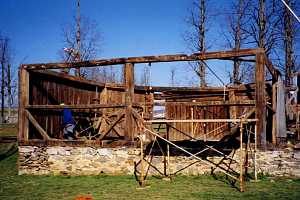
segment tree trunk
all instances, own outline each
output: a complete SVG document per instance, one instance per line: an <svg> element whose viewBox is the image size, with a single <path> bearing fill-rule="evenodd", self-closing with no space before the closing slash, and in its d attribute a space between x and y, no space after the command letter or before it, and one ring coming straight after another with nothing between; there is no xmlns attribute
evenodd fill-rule
<svg viewBox="0 0 300 200"><path fill-rule="evenodd" d="M4 99L5 93L5 65L3 61L4 57L2 57L1 66L1 73L2 71L1 76L2 80L1 81L1 120L3 124L4 122L4 105L5 97ZM2 55L4 54L3 52Z"/></svg>
<svg viewBox="0 0 300 200"><path fill-rule="evenodd" d="M259 0L259 47L261 48L265 48L265 31L266 21L265 4L265 0Z"/></svg>
<svg viewBox="0 0 300 200"><path fill-rule="evenodd" d="M285 84L286 86L290 86L292 83L292 75L294 66L293 51L293 24L292 17L288 9L285 6L284 11L284 35L285 55L285 80L286 80ZM290 0L286 0L286 2L290 7L291 5L291 4Z"/></svg>
<svg viewBox="0 0 300 200"><path fill-rule="evenodd" d="M7 66L7 95L8 99L7 97L8 113L8 119L10 119L11 115L12 99L14 97L12 97L11 76L11 66L9 63Z"/></svg>
<svg viewBox="0 0 300 200"><path fill-rule="evenodd" d="M81 41L80 24L80 0L77 0L77 8L76 23L77 27L76 36L76 42L77 46L75 60L78 61L76 62L81 61L81 56L80 52L81 48L80 49L81 45ZM80 68L79 66L77 69L76 67L76 76L80 76L81 75Z"/></svg>
<svg viewBox="0 0 300 200"><path fill-rule="evenodd" d="M4 114L5 98L5 67L7 46L7 40L6 38L2 38L4 39L0 40L1 48L0 46L1 56L1 120L3 124L5 120L4 118Z"/></svg>
<svg viewBox="0 0 300 200"><path fill-rule="evenodd" d="M205 50L205 29L206 13L206 9L205 0L201 0L200 5L200 16L199 33L199 50L200 52L204 52ZM200 62L199 65L200 84L201 87L205 87L206 85L205 68L205 64L202 62Z"/></svg>
<svg viewBox="0 0 300 200"><path fill-rule="evenodd" d="M175 87L175 74L176 70L175 67L172 67L171 70L171 86L174 87Z"/></svg>
<svg viewBox="0 0 300 200"><path fill-rule="evenodd" d="M244 0L239 0L238 5L238 13L235 30L234 37L235 39L234 44L234 48L235 50L239 50L241 47L241 23L243 12L243 8ZM236 84L240 82L240 61L236 60L234 60L233 77L233 83Z"/></svg>

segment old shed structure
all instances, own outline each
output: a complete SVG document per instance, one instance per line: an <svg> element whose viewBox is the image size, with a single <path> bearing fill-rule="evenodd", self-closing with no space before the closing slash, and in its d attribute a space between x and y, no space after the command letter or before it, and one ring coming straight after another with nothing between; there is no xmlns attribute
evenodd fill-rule
<svg viewBox="0 0 300 200"><path fill-rule="evenodd" d="M19 143L20 147L20 173L42 173L49 174L56 173L78 174L88 172L88 174L113 173L113 168L120 173L131 174L135 172L142 186L147 173L157 173L169 177L172 166L177 158L169 158L176 155L171 150L181 151L185 156L189 155L197 163L201 162L225 173L230 177L239 181L243 191L243 179L246 168L245 159L248 155L248 149L251 142L257 144L260 149L266 149L267 142L276 144L276 94L276 84L279 74L265 55L263 49L246 49L237 51L225 51L201 53L172 55L118 58L70 63L53 63L25 64L20 67ZM134 85L134 64L141 63L171 62L182 61L203 61L212 59L223 60L236 60L255 63L255 83L221 87L190 88L182 87L150 87ZM53 71L52 69L57 69L83 67L101 67L124 64L124 80L123 84L102 83ZM71 109L76 123L76 140L64 140L62 134L62 111L65 107ZM93 167L77 167L63 158L57 161L57 155L70 158L73 154L75 160L80 155L85 155L87 151L92 152L87 154L95 155L88 160L82 157L87 162L92 162ZM39 168L29 167L22 158L29 153L36 152L46 157ZM155 147L161 151L160 155L154 155L164 158L158 168L150 159ZM165 107L165 117L158 119L153 118L153 108L157 105ZM234 150L244 145L245 151L241 148L238 161L223 150L230 147ZM207 154L200 156L207 152L216 154L221 159L217 162L210 159ZM265 82L266 68L272 77L272 82ZM234 143L232 138L236 139L237 146L225 144ZM60 165L68 166L61 170ZM99 161L100 157L106 161ZM181 159L183 163L188 162Z"/></svg>

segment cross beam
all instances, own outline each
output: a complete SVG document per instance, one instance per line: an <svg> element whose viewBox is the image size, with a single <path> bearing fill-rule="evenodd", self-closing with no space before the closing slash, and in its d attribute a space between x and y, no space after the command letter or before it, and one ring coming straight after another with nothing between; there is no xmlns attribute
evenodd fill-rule
<svg viewBox="0 0 300 200"><path fill-rule="evenodd" d="M86 67L105 66L112 65L116 65L128 63L133 63L131 64L140 63L148 63L165 62L188 61L194 61L214 59L224 59L224 60L236 57L241 57L254 56L258 53L264 53L264 49L243 49L236 51L235 50L225 51L210 52L196 53L190 55L182 54L169 55L151 56L135 57L119 58L107 59L95 60L76 62L66 63L68 62L56 63L48 63L30 64L26 64L22 65L24 69L32 70L43 69L56 69L63 68Z"/></svg>

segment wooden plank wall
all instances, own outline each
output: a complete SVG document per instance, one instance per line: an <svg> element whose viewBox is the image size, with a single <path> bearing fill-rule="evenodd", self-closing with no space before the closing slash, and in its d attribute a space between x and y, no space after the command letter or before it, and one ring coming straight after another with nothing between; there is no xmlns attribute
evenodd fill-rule
<svg viewBox="0 0 300 200"><path fill-rule="evenodd" d="M104 89L104 87L97 86L92 84L82 83L66 79L46 73L45 74L31 71L30 73L29 88L29 105L59 105L62 101L66 104L88 104L99 103L120 104L124 103L125 98L124 95L124 90L117 88L107 88L106 100L101 95L101 93ZM53 138L61 138L62 125L62 110L31 110L30 111L42 128ZM146 97L151 95L141 91L135 92L134 103L144 102L148 100L147 105L151 104L152 98ZM29 139L41 139L41 137L37 130L31 125L29 127ZM89 114L89 110L82 110L73 112L74 117L85 117ZM110 112L117 110L110 108L105 111ZM150 115L151 109L147 107L146 111Z"/></svg>
<svg viewBox="0 0 300 200"><path fill-rule="evenodd" d="M198 102L203 102L220 101L224 100L224 95L215 93L216 94L206 95L202 97L194 98L182 98L178 101L175 99L169 98L166 102L165 112L166 114L166 119L192 119L192 111L193 113L193 119L224 119L233 118L230 113L232 109L236 109L235 114L237 118L251 110L254 106L241 106L237 107L231 106L217 106L201 107L188 105L188 103L193 101ZM170 125L175 128L195 138L206 140L220 140L230 129L229 123L221 122L216 123L174 123ZM170 140L177 141L184 140L188 140L191 138L180 133L173 128L171 128L169 134ZM249 100L256 97L252 97L253 93L249 94L240 91L234 93L234 94L238 100ZM228 91L226 94L226 101L230 98ZM177 102L184 102L182 104ZM178 97L178 94L174 95Z"/></svg>
<svg viewBox="0 0 300 200"><path fill-rule="evenodd" d="M98 103L121 104L125 102L125 92L123 88L117 87L109 87L105 88L100 84L96 85L92 83L77 82L70 79L65 79L60 76L54 76L49 73L41 73L30 71L29 98L29 105L57 105L63 102L66 104L89 104ZM232 118L231 113L233 107L225 106L216 106L202 107L192 106L185 103L179 104L177 102L203 102L220 101L224 100L224 96L223 92L206 92L199 94L196 92L180 92L178 93L169 91L165 93L168 97L166 99L165 112L166 119L191 119L193 114L193 119L217 119ZM216 139L218 140L222 133L230 128L228 123L176 123L172 124L175 128L196 138L200 138L209 140ZM62 110L29 110L43 129L53 138L61 138ZM134 94L133 103L138 103L144 106L144 118L148 119L152 119L154 94L143 90L136 90ZM255 100L255 90L246 90L244 91L238 90L231 92L226 92L225 96L225 100ZM170 130L170 139L175 141L178 140L185 140L190 139L172 128ZM238 117L250 110L253 106L236 107L235 114ZM29 127L29 139L41 138L40 134L35 129L31 124ZM81 110L79 111L73 111L74 117L86 117L90 110ZM110 112L116 111L116 108L110 108L105 111ZM124 121L122 121L119 126L125 129ZM135 135L137 134L136 127L134 127ZM192 126L195 131L192 133Z"/></svg>
<svg viewBox="0 0 300 200"><path fill-rule="evenodd" d="M60 78L49 75L38 73L30 72L29 105L58 105L63 102L66 104L91 104L96 97L99 98L99 92L97 97L96 92L96 87L91 85L85 84L74 83L74 81L64 80ZM61 129L62 119L62 114L60 110L43 110L41 111L35 111L32 113L38 122L51 137L55 138L59 138ZM31 125L30 128L30 137L36 138L39 135Z"/></svg>

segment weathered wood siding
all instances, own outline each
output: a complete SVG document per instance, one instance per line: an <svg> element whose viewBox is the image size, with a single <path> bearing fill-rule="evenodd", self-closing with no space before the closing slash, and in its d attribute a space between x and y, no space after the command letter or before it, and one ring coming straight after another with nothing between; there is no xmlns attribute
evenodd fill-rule
<svg viewBox="0 0 300 200"><path fill-rule="evenodd" d="M214 93L201 94L194 93L192 98L188 98L189 94L181 93L182 97L178 94L173 94L174 98L172 98L172 94L168 93L169 97L166 101L165 114L166 112L166 119L180 119L184 120L191 119L222 119L239 118L251 110L254 106L209 106L205 107L193 105L189 105L188 101L189 102L199 102L206 103L204 102L223 101L224 99L224 94L216 92ZM183 134L184 133L193 137L193 138L207 140L219 140L227 134L230 130L230 124L225 122L203 123L196 122L198 123L173 123L169 125L175 128L170 128L169 133L170 140L176 141L183 140L190 140L191 138ZM240 91L232 94L239 100L252 100L252 94L248 94L244 91ZM232 97L228 94L232 92L225 92L225 100L228 100ZM234 101L233 99L230 100Z"/></svg>
<svg viewBox="0 0 300 200"><path fill-rule="evenodd" d="M101 103L102 104L120 104L124 103L125 97L124 88L119 88L107 87L105 98L103 97L104 85L100 83L96 85L92 83L85 82L85 83L78 81L69 79L65 79L61 76L55 75L55 72L47 73L30 71L29 90L29 105L58 105L63 102L68 105ZM62 110L56 110L52 109L46 110L38 110L34 109L30 111L41 126L52 138L62 138ZM152 104L153 98L148 94L142 91L136 91L134 98L134 103L147 102L147 105ZM90 117L92 109L86 109L84 110L73 110L72 112L75 118L85 118ZM37 130L30 124L29 131L29 138L32 139L36 138L41 139L41 137ZM106 108L105 112L109 113L118 110L115 108ZM151 108L147 107L145 111L151 116ZM122 121L120 125L122 126Z"/></svg>

